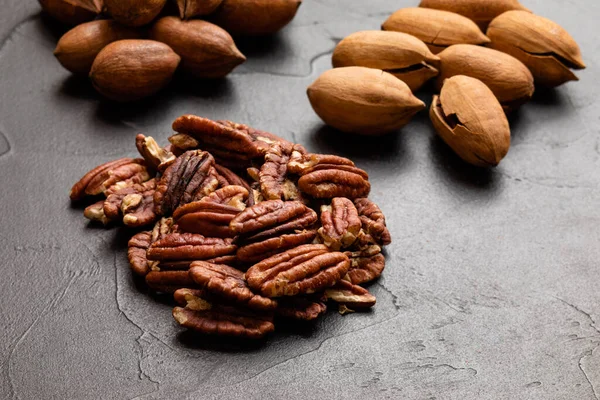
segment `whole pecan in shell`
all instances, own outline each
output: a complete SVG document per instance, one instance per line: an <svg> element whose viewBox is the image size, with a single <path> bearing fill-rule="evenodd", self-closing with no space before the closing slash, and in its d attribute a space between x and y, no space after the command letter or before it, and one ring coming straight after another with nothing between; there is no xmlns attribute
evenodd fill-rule
<svg viewBox="0 0 600 400"><path fill-rule="evenodd" d="M352 201L346 198L341 197L337 197L332 199L331 205L321 206L321 214L320 218L322 226L318 232L324 243L326 245L333 250L337 250L348 247L355 242L362 226L357 210Z"/></svg>
<svg viewBox="0 0 600 400"><path fill-rule="evenodd" d="M277 306L277 302L271 299L253 293L247 285L244 279L244 273L234 268L224 265L214 264L202 261L196 261L191 264L189 273L192 279L199 287L203 288L210 297L219 299L224 302L232 305L245 307L256 310L274 310Z"/></svg>
<svg viewBox="0 0 600 400"><path fill-rule="evenodd" d="M155 212L159 215L169 215L179 206L193 201L198 200L211 193L217 188L218 184L214 167L214 159L209 153L197 150L193 150L185 153L176 159L174 163L167 168L157 185L156 191L154 196Z"/></svg>
<svg viewBox="0 0 600 400"><path fill-rule="evenodd" d="M330 252L325 245L302 245L264 260L250 268L246 273L246 279L250 288L259 292L266 297L295 296L293 295L315 293L333 285L341 279L348 271L350 264L348 257L338 252Z"/></svg>

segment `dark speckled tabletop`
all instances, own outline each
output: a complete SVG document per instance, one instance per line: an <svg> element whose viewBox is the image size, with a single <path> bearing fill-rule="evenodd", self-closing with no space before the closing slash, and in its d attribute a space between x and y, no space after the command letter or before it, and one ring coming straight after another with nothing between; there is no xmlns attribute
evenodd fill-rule
<svg viewBox="0 0 600 400"><path fill-rule="evenodd" d="M564 26L580 44L588 69L579 73L580 82L537 93L534 100L511 117L513 145L507 158L494 170L475 169L462 163L434 134L425 111L399 133L377 139L346 137L323 126L311 109L304 90L322 72L329 68L331 51L339 39L357 30L378 29L382 21L397 8L416 5L417 1L305 0L294 23L271 39L238 43L249 60L225 81L210 84L177 82L155 99L127 107L102 102L87 83L71 78L51 54L61 31L41 16L36 1L3 0L0 15L0 254L0 398L37 399L259 399L365 398L374 399L599 399L600 393L600 100L598 24L600 1L522 0L526 6ZM199 339L183 332L172 319L169 301L151 297L131 276L126 257L127 230L107 230L88 225L80 208L72 208L67 195L72 184L88 169L107 160L135 154L134 135L140 131L165 143L172 121L184 112L242 122L301 143L311 150L348 156L371 174L373 198L385 212L394 242L388 249L388 264L383 278L369 288L379 298L373 313L341 316L332 311L312 327L283 327L262 344L233 344ZM429 103L431 94L424 92L420 97Z"/></svg>

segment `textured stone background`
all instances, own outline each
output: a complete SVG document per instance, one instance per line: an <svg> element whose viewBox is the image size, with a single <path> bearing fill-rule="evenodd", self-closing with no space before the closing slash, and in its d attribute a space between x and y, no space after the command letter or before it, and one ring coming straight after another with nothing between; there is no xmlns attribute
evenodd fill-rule
<svg viewBox="0 0 600 400"><path fill-rule="evenodd" d="M588 69L580 73L581 82L537 94L535 99L512 117L513 145L507 158L496 170L476 170L460 162L433 133L425 111L398 134L378 139L345 137L321 125L304 95L306 86L330 66L330 54L337 40L354 31L377 28L397 8L416 5L417 1L306 0L290 27L271 39L239 43L250 60L222 83L190 85L180 82L155 99L125 108L102 102L87 84L72 78L51 55L61 31L40 16L37 1L4 0L0 20L0 265L0 398L153 399L180 398L283 399L325 398L498 399L598 399L600 395L600 263L600 100L598 24L600 1L523 0L523 4L563 25L580 43ZM173 119L184 113L231 119L274 132L314 150L349 156L372 175L373 197L384 209L394 239L383 278L370 288L379 297L374 313L342 317L333 311L311 328L283 327L265 343L253 346L194 340L174 323L167 300L151 298L130 276L125 254L128 231L89 227L78 208L70 208L68 188L88 169L110 159L135 154L134 135L141 131L165 142ZM429 93L420 96L429 103Z"/></svg>

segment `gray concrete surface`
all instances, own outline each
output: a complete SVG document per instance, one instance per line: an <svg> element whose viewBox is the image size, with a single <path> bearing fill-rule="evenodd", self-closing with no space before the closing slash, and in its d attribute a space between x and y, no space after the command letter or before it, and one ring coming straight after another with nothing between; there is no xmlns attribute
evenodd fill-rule
<svg viewBox="0 0 600 400"><path fill-rule="evenodd" d="M582 80L538 95L511 118L513 142L509 155L496 170L477 170L464 164L435 136L425 111L399 133L378 139L346 137L323 126L311 110L304 89L330 65L330 54L337 40L356 30L376 29L395 8L416 5L417 1L306 0L292 24L274 38L240 43L249 60L224 82L190 85L180 81L154 99L126 108L101 101L88 84L69 77L51 55L61 31L40 16L37 1L4 0L0 20L0 261L0 399L315 399L598 399L600 395L600 198L600 100L598 24L600 1L522 0L526 6L566 27L581 46L588 69L578 74ZM129 273L125 251L129 232L91 227L68 199L69 188L88 169L107 160L135 154L134 135L140 131L165 142L172 120L184 112L229 119L272 131L318 152L331 152L352 158L372 176L372 197L385 211L394 242L388 249L388 265L383 277L370 288L379 300L373 313L341 316L332 311L311 328L283 327L264 343L252 346L197 339L183 332L172 319L168 300L151 298ZM429 103L430 92L419 95Z"/></svg>

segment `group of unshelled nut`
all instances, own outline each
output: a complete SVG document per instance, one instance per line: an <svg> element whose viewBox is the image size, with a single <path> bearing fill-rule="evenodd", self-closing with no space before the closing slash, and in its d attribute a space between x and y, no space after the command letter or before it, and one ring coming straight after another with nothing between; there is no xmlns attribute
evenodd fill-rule
<svg viewBox="0 0 600 400"><path fill-rule="evenodd" d="M60 63L72 73L89 77L94 87L104 96L114 101L133 101L153 95L166 86L171 80L178 68L194 78L223 78L247 59L238 49L232 36L252 36L267 35L277 32L293 19L302 0L176 0L171 3L166 0L38 0L48 14L63 23L76 26L61 37L54 53ZM211 22L192 18L196 17L207 18ZM111 19L97 19L103 17Z"/></svg>
<svg viewBox="0 0 600 400"><path fill-rule="evenodd" d="M364 31L351 34L338 44L333 53L333 69L325 72L309 87L307 93L313 109L325 123L344 132L369 135L383 134L398 130L427 106L412 94L434 77L433 89L440 95L434 95L430 110L430 118L439 136L466 162L479 166L496 166L508 152L511 139L510 127L506 115L530 100L534 92L534 86L553 87L578 79L571 70L585 68L578 45L562 27L550 20L532 13L515 0L422 0L419 8L403 8L394 13L382 24L382 31Z"/></svg>
<svg viewBox="0 0 600 400"><path fill-rule="evenodd" d="M103 164L91 170L72 187L70 195L72 201L102 197L84 210L87 219L108 225L122 222L125 226L152 228L135 234L129 242L128 256L132 271L145 279L149 288L157 292L172 293L178 306L173 309L174 319L183 326L201 333L259 338L274 330L274 318L312 321L326 311L326 301L337 304L341 313L374 307L376 298L361 286L378 278L386 265L382 247L392 242L383 214L375 203L368 199L370 185L367 174L350 160L339 156L309 153L303 147L266 132L228 121L214 121L191 115L185 115L175 120L169 146L160 147L154 139L138 134L135 144L142 158L125 158Z"/></svg>

